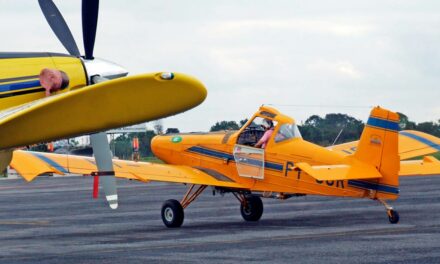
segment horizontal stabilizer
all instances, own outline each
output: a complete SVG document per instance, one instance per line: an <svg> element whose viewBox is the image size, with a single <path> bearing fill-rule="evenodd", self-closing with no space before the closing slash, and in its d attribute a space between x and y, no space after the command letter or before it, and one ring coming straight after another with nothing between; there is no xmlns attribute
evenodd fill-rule
<svg viewBox="0 0 440 264"><path fill-rule="evenodd" d="M435 158L431 156L426 156L421 160L416 160L402 161L400 165L399 177L400 176L440 176L440 161Z"/></svg>
<svg viewBox="0 0 440 264"><path fill-rule="evenodd" d="M429 155L440 151L440 138L434 136L423 132L411 130L405 130L399 132L398 143L398 152L401 160L403 160L425 155ZM332 146L328 148L336 152L340 153L344 155L349 155L354 154L357 149L359 141L355 141Z"/></svg>
<svg viewBox="0 0 440 264"><path fill-rule="evenodd" d="M354 162L354 165L336 165L312 166L307 163L299 163L295 164L297 168L303 171L317 180L321 181L336 180L341 180L364 179L370 179L381 178L382 176L379 171L375 168L359 162Z"/></svg>

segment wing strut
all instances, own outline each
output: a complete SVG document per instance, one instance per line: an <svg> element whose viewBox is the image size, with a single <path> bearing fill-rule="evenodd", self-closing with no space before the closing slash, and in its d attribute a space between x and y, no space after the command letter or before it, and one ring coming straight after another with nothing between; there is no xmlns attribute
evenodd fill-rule
<svg viewBox="0 0 440 264"><path fill-rule="evenodd" d="M101 180L105 195L106 198L109 204L112 209L116 209L118 206L118 199L116 185L116 181L114 175L113 165L112 160L112 156L106 133L105 132L101 132L96 134L91 134L90 138L97 167L99 171L95 175L95 182L97 177L102 177ZM97 182L93 185L97 188Z"/></svg>
<svg viewBox="0 0 440 264"><path fill-rule="evenodd" d="M98 170L94 175L94 190L93 194L97 199L97 190L99 183L99 177L103 176L101 180L106 200L108 201L110 208L115 209L118 207L118 200L115 175L113 166L111 150L108 141L106 132L101 132L96 134L92 134L90 137L91 144L92 146L95 159ZM102 82L107 81L107 79L99 76L93 76L91 79L92 83L94 84Z"/></svg>

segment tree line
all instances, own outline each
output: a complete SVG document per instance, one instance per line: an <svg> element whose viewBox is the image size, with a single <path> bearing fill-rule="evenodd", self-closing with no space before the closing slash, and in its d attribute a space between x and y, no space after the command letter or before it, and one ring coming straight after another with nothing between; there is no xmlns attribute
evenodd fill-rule
<svg viewBox="0 0 440 264"><path fill-rule="evenodd" d="M338 144L358 140L366 124L362 121L346 114L334 113L329 113L323 117L316 115L312 115L304 122L298 125L303 138L308 141L324 146L328 146L334 144ZM400 117L400 121L399 125L402 130L418 130L435 136L440 137L440 119L435 122L424 122L418 123L411 121L405 114L399 113ZM231 130L237 130L248 121L245 119L238 122L232 121L224 121L216 122L210 129L210 131Z"/></svg>

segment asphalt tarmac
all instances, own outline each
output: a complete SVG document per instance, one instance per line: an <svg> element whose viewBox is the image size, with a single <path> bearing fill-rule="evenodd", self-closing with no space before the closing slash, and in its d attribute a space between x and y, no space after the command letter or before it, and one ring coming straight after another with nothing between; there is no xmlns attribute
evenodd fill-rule
<svg viewBox="0 0 440 264"><path fill-rule="evenodd" d="M311 196L292 198L285 201L263 199L265 209L262 219L256 223L243 222L240 214L238 201L230 194L213 196L209 189L185 210L185 220L182 228L170 229L163 225L160 215L161 204L168 199L182 199L186 186L157 183L148 184L132 181L118 180L120 201L118 210L109 209L103 199L91 200L92 179L88 177L70 177L66 178L40 178L30 184L20 180L0 180L0 263L210 263L241 263L245 262L264 263L440 263L440 177L404 178L401 182L401 197L392 204L400 214L400 223L393 225L389 223L383 206L371 200L347 199Z"/></svg>

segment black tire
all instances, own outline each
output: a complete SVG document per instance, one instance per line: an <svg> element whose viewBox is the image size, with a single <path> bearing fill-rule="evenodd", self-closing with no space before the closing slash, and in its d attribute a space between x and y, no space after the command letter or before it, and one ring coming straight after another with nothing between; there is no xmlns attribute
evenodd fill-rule
<svg viewBox="0 0 440 264"><path fill-rule="evenodd" d="M398 212L394 210L390 210L386 213L388 213L389 222L392 224L394 224L398 223L400 218Z"/></svg>
<svg viewBox="0 0 440 264"><path fill-rule="evenodd" d="M163 222L167 227L172 228L180 227L183 223L184 219L184 211L182 206L179 201L172 199L165 201L163 205L162 204L161 214Z"/></svg>
<svg viewBox="0 0 440 264"><path fill-rule="evenodd" d="M246 206L242 203L240 207L240 211L242 216L244 220L249 221L258 221L261 217L263 213L263 204L261 198L257 196L249 195L247 196L246 197Z"/></svg>

